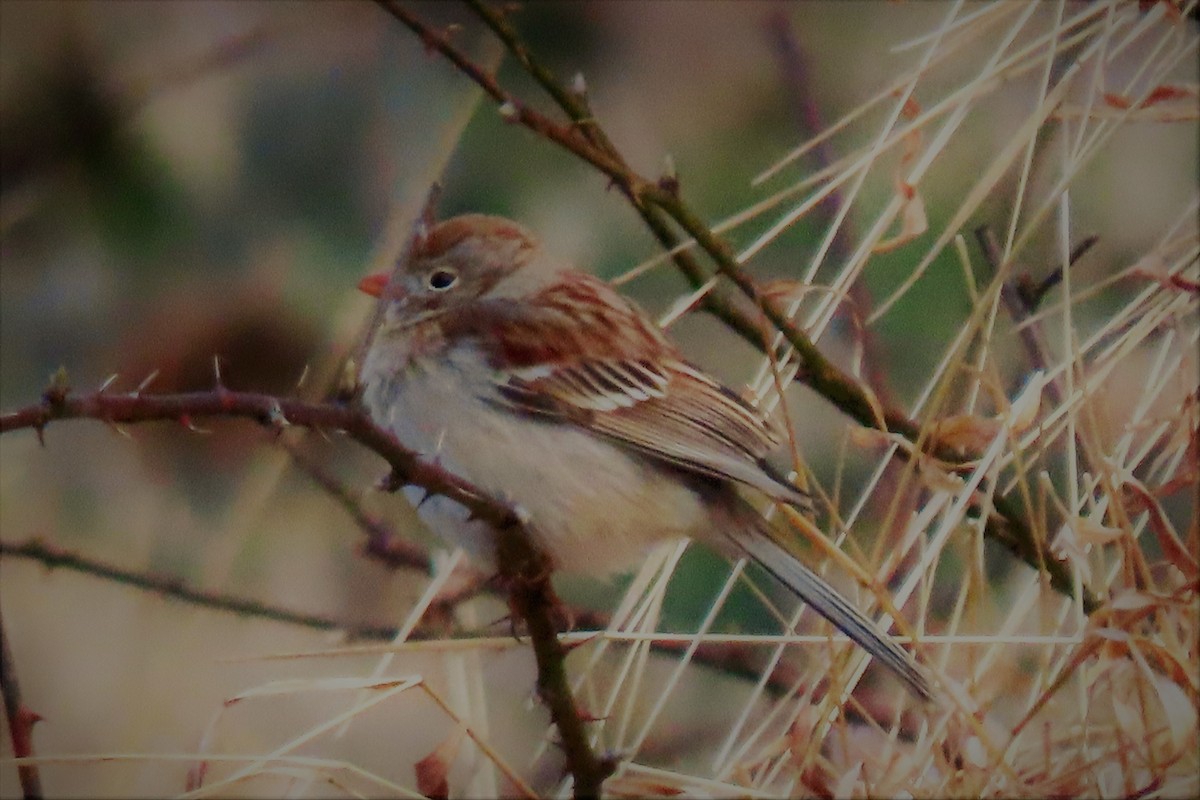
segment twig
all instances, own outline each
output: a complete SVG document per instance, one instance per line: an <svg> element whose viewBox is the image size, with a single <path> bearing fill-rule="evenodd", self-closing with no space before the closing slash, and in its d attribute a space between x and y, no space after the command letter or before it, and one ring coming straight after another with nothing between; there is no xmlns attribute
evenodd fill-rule
<svg viewBox="0 0 1200 800"><path fill-rule="evenodd" d="M553 723L558 730L568 769L574 780L574 798L599 798L603 781L615 770L616 760L595 755L589 744L585 719L574 701L565 665L567 650L558 638L554 615L561 605L550 582L551 568L545 557L532 547L523 530L515 528L500 531L497 547L497 559L501 574L508 586L510 605L514 614L526 621L537 665L537 693L548 708Z"/></svg>
<svg viewBox="0 0 1200 800"><path fill-rule="evenodd" d="M1015 290L1024 306L1025 312L1023 316L1027 316L1037 310L1046 294L1060 283L1064 276L1064 269L1061 265L1040 281L1035 280L1030 274L1024 273L1016 279ZM1084 238L1073 248L1068 257L1066 268L1070 268L1099 241L1099 235L1092 234Z"/></svg>
<svg viewBox="0 0 1200 800"><path fill-rule="evenodd" d="M826 126L812 83L808 57L793 25L788 8L779 7L766 16L766 30L777 52L782 80L795 116L799 134L805 138L816 137L824 131ZM878 338L873 330L864 324L861 314L874 305L871 293L865 281L855 280L847 288L849 305L842 304L842 314L851 328L853 340L859 352L859 372L885 408L893 405L893 395ZM848 214L836 228L826 256L835 263L847 263L852 255L852 242L856 237L852 219ZM896 496L902 467L900 461L891 461L882 476L872 500L879 505L890 504ZM895 509L887 518L891 520L890 529L878 538L881 545L901 533L907 517L906 513L917 500L917 492L905 492L903 510ZM826 225L834 225L844 204L841 188L837 186L821 200L816 209ZM837 160L830 139L822 138L809 151L815 170L825 170Z"/></svg>
<svg viewBox="0 0 1200 800"><path fill-rule="evenodd" d="M264 603L256 603L192 588L178 578L155 576L121 567L34 539L19 543L0 542L0 556L26 559L38 562L50 569L63 568L158 594L179 602L246 617L261 618L318 630L343 630L350 638L370 641L392 641L398 629L384 625L361 625L329 616L298 613L288 609ZM693 661L728 676L756 680L760 677L754 645L723 643L704 643L694 652ZM608 627L611 618L603 612L566 605L562 611L579 629L602 631ZM768 682L768 688L781 693L787 691L797 678L794 672L779 666ZM687 650L687 643L672 639L650 643L654 651L665 655L679 654ZM431 639L440 632L419 625L408 638L415 640ZM456 591L441 600L448 608L467 598ZM456 632L456 638L470 638L494 634L484 630ZM483 588L490 591L498 589L489 580ZM476 596L479 587L470 585L470 596Z"/></svg>
<svg viewBox="0 0 1200 800"><path fill-rule="evenodd" d="M565 671L565 650L559 642L553 614L559 608L550 585L550 571L545 560L529 542L524 523L512 508L486 496L472 485L435 464L424 461L357 409L329 404L317 404L260 394L231 391L219 386L212 391L169 395L107 394L70 395L66 375L60 370L39 404L0 416L0 433L31 428L41 436L49 421L90 417L110 424L158 421L190 422L200 418L247 418L276 431L290 425L341 431L386 459L396 479L453 499L497 531L501 570L509 584L511 607L529 626L537 661L539 690L562 737L568 763L575 780L577 797L595 797L613 765L590 751L582 719L577 714ZM2 552L33 557L56 566L67 566L148 590L161 591L202 605L327 628L343 627L342 623L313 615L301 615L255 603L187 588L179 582L84 562L70 553L54 553L39 543L28 543L22 548L5 546Z"/></svg>
<svg viewBox="0 0 1200 800"><path fill-rule="evenodd" d="M346 512L357 526L366 534L367 539L362 552L392 568L410 568L428 571L432 565L432 559L426 550L399 536L382 520L364 509L357 494L319 465L297 445L278 437L274 443L284 449L290 456L294 465L307 475Z"/></svg>
<svg viewBox="0 0 1200 800"><path fill-rule="evenodd" d="M0 555L36 561L51 569L63 568L126 585L201 607L251 617L281 622L323 631L344 630L350 637L378 640L389 640L395 633L395 627L356 624L348 621L324 615L303 613L257 601L233 597L223 593L206 591L188 586L184 581L176 577L158 576L124 568L85 556L35 539L20 543L0 542Z"/></svg>
<svg viewBox="0 0 1200 800"><path fill-rule="evenodd" d="M23 702L11 649L3 619L2 611L0 611L0 686L15 758L27 758L33 756L32 737L32 727L41 717L26 706ZM23 796L26 800L40 800L43 795L37 764L23 764L18 767L18 774Z"/></svg>
<svg viewBox="0 0 1200 800"><path fill-rule="evenodd" d="M263 394L216 389L208 392L151 395L141 394L98 394L71 395L59 382L45 392L42 403L0 415L0 434L20 429L32 429L40 435L53 420L90 418L112 424L166 421L184 424L203 418L246 418L273 430L289 424L319 429L340 431L387 460L394 473L407 482L421 486L432 493L446 496L467 508L475 517L495 526L504 527L519 521L511 508L483 494L471 484L401 445L391 433L376 425L362 411L344 406L308 402Z"/></svg>
<svg viewBox="0 0 1200 800"><path fill-rule="evenodd" d="M543 137L559 144L590 163L613 180L623 185L632 174L627 167L596 147L574 127L562 125L520 102L516 97L504 90L490 73L455 47L447 35L428 26L403 6L393 0L375 0L384 10L416 33L426 47L442 54L461 72L469 77L498 104L507 121L521 124ZM626 186L627 190L634 191L636 187Z"/></svg>
<svg viewBox="0 0 1200 800"><path fill-rule="evenodd" d="M1005 281L1001 287L1001 298L1013 321L1019 324L1025 321L1037 308L1046 292L1063 280L1063 271L1061 266L1038 284L1026 275L1022 275L1015 281ZM1035 328L1031 326L1020 326L1017 333L1033 369L1049 370L1050 357ZM1003 264L1003 253L990 226L982 225L975 229L975 236L987 263L993 275L999 275ZM1071 268L1099 239L1095 235L1086 238L1073 248L1066 267ZM1055 381L1050 381L1046 388L1053 402L1061 405L1063 395L1061 386Z"/></svg>
<svg viewBox="0 0 1200 800"><path fill-rule="evenodd" d="M32 428L43 428L53 419L88 418L126 422L176 419L180 413L196 417L218 415L249 416L269 425L270 413L263 412L276 398L223 391L185 395L137 395L138 403L131 403L132 395L105 395L33 406L0 416L0 433ZM391 640L396 629L382 626L357 626L336 618L302 614L264 604L251 603L190 588L177 578L153 576L124 569L36 541L18 544L0 543L0 554L37 560L49 567L67 568L162 594L181 601L248 616L259 616L323 630L348 630L357 638ZM723 644L701 644L693 660L732 676L758 679L753 648ZM301 417L333 430L358 413L336 406L309 405L292 401L280 401L289 418L298 424ZM368 548L378 551L371 554L399 564L425 569L426 557L417 558L413 548L395 539L373 545L369 539ZM567 607L565 613L584 629L604 630L609 624L608 615L587 609ZM670 640L653 644L656 651L675 654L686 647ZM785 692L793 676L781 674L770 681L773 688ZM414 483L424 479L426 488L438 485L425 479L440 475L440 469L430 467L428 475L411 474ZM463 600L456 594L443 599L448 606ZM423 638L428 634L417 630L412 638ZM389 435L380 431L374 435L386 439ZM394 556L384 551L398 548ZM391 452L386 446L379 453ZM468 590L474 595L474 584Z"/></svg>
<svg viewBox="0 0 1200 800"><path fill-rule="evenodd" d="M771 39L779 59L782 81L796 119L796 126L801 136L807 138L819 135L825 128L825 123L812 89L808 59L792 25L788 7L780 7L767 14L766 30ZM852 229L848 218L837 230L832 241L829 254L834 261L846 262L851 254ZM810 149L813 164L817 170L827 168L836 161L830 139L822 139ZM829 221L834 220L844 204L840 187L835 187L821 201L816 208Z"/></svg>

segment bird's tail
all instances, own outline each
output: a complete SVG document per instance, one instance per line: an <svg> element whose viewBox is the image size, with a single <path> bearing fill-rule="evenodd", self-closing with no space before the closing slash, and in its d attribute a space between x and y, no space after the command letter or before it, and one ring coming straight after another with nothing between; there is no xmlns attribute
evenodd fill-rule
<svg viewBox="0 0 1200 800"><path fill-rule="evenodd" d="M818 613L904 680L914 693L927 700L932 696L928 679L912 657L824 580L801 563L797 558L772 539L764 520L755 513L753 527L732 525L726 531L738 548L811 606Z"/></svg>

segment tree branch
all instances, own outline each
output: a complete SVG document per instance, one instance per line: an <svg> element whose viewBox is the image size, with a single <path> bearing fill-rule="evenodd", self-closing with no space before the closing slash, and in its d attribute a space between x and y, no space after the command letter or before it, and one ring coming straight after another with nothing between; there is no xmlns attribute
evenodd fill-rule
<svg viewBox="0 0 1200 800"><path fill-rule="evenodd" d="M616 760L598 756L592 750L588 740L585 715L580 712L572 694L565 664L567 649L560 641L553 615L561 606L550 581L552 566L542 554L532 547L525 536L506 535L502 533L497 544L497 558L502 578L507 585L510 606L515 616L526 621L537 666L537 688L539 697L548 708L552 722L558 730L568 769L574 780L573 796L577 798L599 798L603 781L615 770Z"/></svg>
<svg viewBox="0 0 1200 800"><path fill-rule="evenodd" d="M42 717L25 706L22 698L6 627L0 610L0 692L3 696L3 702L15 758L26 758L33 755L32 738L32 727ZM23 764L18 767L18 777L25 800L40 800L43 796L37 765Z"/></svg>
<svg viewBox="0 0 1200 800"><path fill-rule="evenodd" d="M245 418L277 432L290 425L341 432L386 459L398 484L417 484L429 492L451 498L497 530L500 572L508 585L511 608L529 627L537 662L539 691L559 732L578 797L595 797L614 764L593 754L588 744L583 720L578 714L565 671L565 650L558 640L554 614L558 608L550 582L549 564L532 544L524 522L512 508L488 496L464 480L437 465L423 460L358 409L230 390L220 386L212 391L165 395L91 393L72 396L61 370L39 404L0 416L0 434L22 429L33 429L40 438L50 421L83 418L97 419L112 425L170 420L191 428L193 420L207 418ZM3 545L3 553L34 558L53 566L64 566L151 591L157 591L204 606L325 629L343 627L341 623L318 616L299 614L257 603L191 589L174 580L158 578L86 561L67 552L54 552L38 542L19 546Z"/></svg>
<svg viewBox="0 0 1200 800"><path fill-rule="evenodd" d="M37 561L49 569L62 568L129 586L200 607L326 631L345 630L353 638L388 640L397 632L395 626L361 625L325 615L303 613L261 602L233 597L223 593L207 591L192 587L179 578L172 576L161 576L124 568L85 556L36 539L31 539L21 543L0 542L0 555Z"/></svg>

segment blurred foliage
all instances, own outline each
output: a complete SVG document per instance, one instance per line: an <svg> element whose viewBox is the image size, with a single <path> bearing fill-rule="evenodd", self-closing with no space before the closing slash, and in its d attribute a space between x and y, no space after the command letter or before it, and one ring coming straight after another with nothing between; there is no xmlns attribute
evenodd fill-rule
<svg viewBox="0 0 1200 800"><path fill-rule="evenodd" d="M454 116L470 108L473 89L377 8L364 4L18 2L0 1L0 407L33 402L60 363L82 390L119 371L116 389L128 391L157 369L156 389L185 390L212 385L214 355L230 387L290 393L308 368L346 355L370 306L353 289L378 252L406 202L439 176L444 181L443 214L480 210L519 218L586 269L609 278L658 253L654 241L606 181L571 156L504 121L488 102L475 106L460 133ZM891 53L887 46L928 29L946 10L942 4L716 2L686 3L528 3L517 22L535 51L565 80L581 72L598 115L639 172L658 175L670 155L690 205L714 222L821 165L810 158L760 189L749 180L813 132L800 129L764 21L784 12L811 61L811 89L828 124L879 89L912 54ZM0 518L5 538L47 535L220 586L238 575L232 587L359 618L394 617L418 589L354 554L359 534L333 504L304 481L280 480L287 460L237 429L190 435L173 427L132 431L134 444L106 433L64 429L51 429L47 451L6 435L0 447ZM134 693L148 706L179 708L175 741L185 748L227 687L205 672L193 697L178 698L165 670L146 687L147 663L211 662L210 647L226 635L181 633L177 653L159 654L140 632L137 605L92 630L53 602L35 620L36 577L5 594L23 612L5 617L28 642L37 626L61 619L63 642L121 641L122 652L106 656L99 677L129 675L115 691L99 691L96 676L35 670L26 691L45 699L67 683L87 698L44 711L87 749L137 749L164 728L116 717ZM957 257L948 249L901 304L875 327L882 369L901 405L915 397L971 306ZM665 603L665 629L693 630L729 564L693 548ZM762 278L797 276L817 251L827 218L815 213L768 246L751 267ZM962 146L944 155L922 189L933 225L951 216L974 173L975 153ZM795 400L807 455L819 476L832 472L843 421L807 391ZM747 349L715 326L689 319L676 326L688 354L725 375L745 375ZM1103 230L1103 241L1084 268L1102 270L1135 257L1148 233L1081 202L1082 228ZM1174 145L1170 182L1148 168L1144 186L1123 186L1144 197L1147 215L1194 190L1197 147ZM864 281L871 298L883 298L910 272L920 246L873 258ZM740 587L716 625L720 630L775 630L756 598ZM684 282L666 267L622 289L657 311L678 295ZM430 19L464 24L455 39L483 60L488 52L478 24L456 4L421 4ZM368 486L380 464L330 447L332 467L356 487ZM869 219L893 191L887 179L867 184L849 220ZM1005 136L1008 110L998 103L993 118L971 121L982 148ZM623 582L604 588L578 581L577 596L606 608ZM514 63L502 64L498 78L523 96L538 95ZM729 234L734 246L746 246L775 219L770 214ZM844 319L821 346L844 357L849 350ZM406 522L396 497L371 497L369 507ZM49 665L65 661L47 644L31 657ZM245 646L266 646L248 628L233 636ZM940 568L958 570L969 555L950 553ZM864 124L834 147L862 144ZM847 482L867 471L851 454ZM392 737L381 737L382 758L392 759ZM312 644L288 631L276 643ZM1001 191L987 208L1008 213Z"/></svg>

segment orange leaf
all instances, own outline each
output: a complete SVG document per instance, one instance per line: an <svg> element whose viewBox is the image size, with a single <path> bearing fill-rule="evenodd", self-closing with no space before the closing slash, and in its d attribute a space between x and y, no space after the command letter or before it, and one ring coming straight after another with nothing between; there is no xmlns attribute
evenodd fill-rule
<svg viewBox="0 0 1200 800"><path fill-rule="evenodd" d="M931 449L947 448L966 457L980 455L991 443L1000 431L1001 423L997 419L968 414L949 416L935 423L930 434Z"/></svg>
<svg viewBox="0 0 1200 800"><path fill-rule="evenodd" d="M1195 91L1187 87L1168 85L1160 85L1152 89L1148 96L1138 107L1145 108L1160 102L1184 98L1194 95Z"/></svg>
<svg viewBox="0 0 1200 800"><path fill-rule="evenodd" d="M1178 536L1157 499L1140 481L1129 479L1124 484L1127 494L1126 504L1149 512L1149 525L1167 559L1188 578L1194 578L1200 575L1200 565Z"/></svg>
<svg viewBox="0 0 1200 800"><path fill-rule="evenodd" d="M888 252L916 238L928 230L928 222L925 206L923 200L913 186L903 182L897 189L904 202L901 211L900 229L894 236L878 241L872 249L873 253L883 253Z"/></svg>
<svg viewBox="0 0 1200 800"><path fill-rule="evenodd" d="M446 800L449 796L448 776L450 767L456 755L466 730L461 726L430 753L414 765L418 790L424 795L432 800Z"/></svg>
<svg viewBox="0 0 1200 800"><path fill-rule="evenodd" d="M1116 108L1125 109L1129 108L1132 104L1130 100L1125 96L1113 93L1105 93L1102 95L1106 104Z"/></svg>

